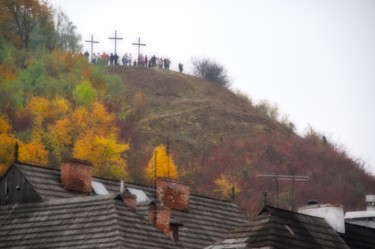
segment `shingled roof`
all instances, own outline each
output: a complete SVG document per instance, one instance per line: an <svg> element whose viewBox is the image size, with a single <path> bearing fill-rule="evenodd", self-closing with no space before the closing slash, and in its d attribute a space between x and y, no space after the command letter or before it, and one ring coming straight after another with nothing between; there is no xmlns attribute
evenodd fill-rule
<svg viewBox="0 0 375 249"><path fill-rule="evenodd" d="M347 249L349 248L339 236L327 223L324 219L315 217L292 212L285 210L272 207L266 206L259 215L233 232L224 239L219 241L205 249L222 249L233 248L240 249L261 248L274 249L272 248L285 249L296 249L304 248L308 249L325 248L338 248Z"/></svg>
<svg viewBox="0 0 375 249"><path fill-rule="evenodd" d="M351 249L374 249L375 247L375 229L358 225L349 223L345 223L345 233L339 233L340 237L344 240Z"/></svg>
<svg viewBox="0 0 375 249"><path fill-rule="evenodd" d="M23 248L32 248L34 243L50 242L52 248L56 240L62 243L71 243L74 248L74 241L89 241L94 245L110 243L119 248L128 248L124 245L130 241L138 242L129 248L160 248L151 242L160 240L159 235L153 235L155 228L146 220L147 210L146 205L139 205L135 211L128 208L120 201L114 200L114 196L120 192L120 182L93 177L93 181L101 182L111 195L105 196L84 196L64 189L60 181L60 171L57 170L18 163L14 163L8 173L12 170L19 172L26 180L38 197L39 203L20 204L0 206L0 222L5 218L4 226L0 226L0 247L27 234L31 230L33 235L26 236L24 240L12 242L21 245L31 245ZM203 248L222 238L231 231L247 221L237 206L231 202L190 194L189 212L172 210L172 222L180 225L179 230L179 241L175 244L171 239L159 232L157 233L171 241L164 248ZM155 188L148 186L126 183L126 187L142 190L151 201L154 197ZM80 225L84 224L86 215L91 219L89 223L93 222L95 229L83 228L79 230ZM32 222L44 221L40 228L33 228ZM101 226L101 218L107 222L108 226ZM50 226L56 226L55 232L49 231ZM95 216L99 222L99 228L95 224ZM68 223L67 227L62 224ZM137 220L142 217L142 221ZM111 242L108 240L112 236ZM43 234L48 231L47 235ZM130 234L128 230L132 230ZM61 244L63 248L65 244Z"/></svg>
<svg viewBox="0 0 375 249"><path fill-rule="evenodd" d="M169 238L157 230L145 220L123 204L122 201L117 200L111 195L99 196L80 197L65 199L57 199L44 202L0 206L0 247L3 248L164 248L174 249L183 247L176 244Z"/></svg>

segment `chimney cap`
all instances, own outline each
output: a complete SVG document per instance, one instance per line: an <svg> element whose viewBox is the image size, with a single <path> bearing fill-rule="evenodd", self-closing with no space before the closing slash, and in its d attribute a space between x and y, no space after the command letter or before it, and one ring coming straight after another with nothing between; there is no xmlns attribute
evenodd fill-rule
<svg viewBox="0 0 375 249"><path fill-rule="evenodd" d="M318 201L314 199L311 199L306 202L308 206L309 205L317 205L318 203Z"/></svg>

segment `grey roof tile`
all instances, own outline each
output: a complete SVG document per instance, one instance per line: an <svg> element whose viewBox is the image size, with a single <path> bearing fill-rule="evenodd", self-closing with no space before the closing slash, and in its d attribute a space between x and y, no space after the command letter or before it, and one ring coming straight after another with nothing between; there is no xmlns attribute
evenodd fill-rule
<svg viewBox="0 0 375 249"><path fill-rule="evenodd" d="M18 168L45 202L40 203L26 204L26 208L18 206L12 212L12 224L8 224L4 229L0 227L0 233L13 232L11 240L19 238L28 230L42 241L54 247L60 243L71 243L66 247L72 247L81 240L86 240L94 246L100 243L114 243L109 237L116 238L116 243L123 245L129 242L133 242L142 240L145 247L128 247L132 248L158 248L157 243L167 237L157 230L157 236L153 231L156 229L147 222L148 205L140 205L135 212L126 207L120 202L114 202L104 197L87 196L83 195L79 198L77 193L69 192L62 187L60 181L60 171L58 170L27 165L17 163L13 165ZM190 199L189 212L173 210L171 220L183 224L179 229L179 239L177 246L191 249L202 248L222 238L235 228L246 222L244 215L234 203L191 194ZM117 194L120 190L120 182L94 177L93 180L101 182L111 194ZM148 186L126 183L126 186L143 190L150 199L154 199L155 188ZM102 235L90 236L85 231L91 230L85 226L85 221L96 233L101 233L100 229L104 226ZM65 229L67 225L71 234L64 235L67 239L58 235L57 229ZM21 224L26 221L39 227L35 230ZM46 237L41 236L47 229L50 235ZM111 223L117 214L116 224ZM0 221L2 212L8 213L2 208L0 212ZM82 224L82 231L77 224ZM20 229L19 233L12 230ZM5 242L0 240L0 246ZM53 240L53 236L60 237ZM31 245L24 248L33 248ZM36 212L34 206L39 208ZM45 210L41 211L44 204ZM60 225L63 220L64 226ZM114 234L109 232L118 231ZM49 227L53 227L50 232ZM71 240L67 241L68 236Z"/></svg>
<svg viewBox="0 0 375 249"><path fill-rule="evenodd" d="M226 238L221 240L206 248L206 249L251 248L262 248L264 247L286 249L296 249L304 248L308 249L323 248L347 249L349 248L346 244L332 228L327 223L324 219L311 216L305 215L271 207L265 207L263 211L256 217L231 233Z"/></svg>
<svg viewBox="0 0 375 249"><path fill-rule="evenodd" d="M19 204L0 206L0 247L5 248L108 248L181 248L170 239L162 234L141 217L128 208L120 201L115 200L114 196L108 195L106 196L97 196L79 197L67 199L57 199L39 203Z"/></svg>

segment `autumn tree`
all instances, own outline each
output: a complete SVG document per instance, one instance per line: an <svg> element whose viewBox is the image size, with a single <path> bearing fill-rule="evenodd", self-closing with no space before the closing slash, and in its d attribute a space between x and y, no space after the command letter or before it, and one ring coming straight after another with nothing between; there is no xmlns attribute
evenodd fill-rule
<svg viewBox="0 0 375 249"><path fill-rule="evenodd" d="M119 142L117 137L116 116L113 114L108 112L103 104L96 102L87 109L84 107L78 107L72 114L72 137L74 145L72 154L74 158L90 161L94 167L94 174L110 178L127 178L127 162L125 153L129 148L129 144Z"/></svg>
<svg viewBox="0 0 375 249"><path fill-rule="evenodd" d="M93 165L94 169L94 175L110 178L123 179L127 177L128 175L126 170L127 166L127 162L123 155L129 148L129 144L123 144L118 142L116 136L112 134L108 136L103 136L95 135L93 131L89 131L84 135L79 138L74 145L73 153L73 157L79 159L90 161Z"/></svg>
<svg viewBox="0 0 375 249"><path fill-rule="evenodd" d="M36 140L32 140L31 142L25 143L19 141L19 161L26 163L43 166L47 166L48 162L48 152L47 150L41 141Z"/></svg>
<svg viewBox="0 0 375 249"><path fill-rule="evenodd" d="M9 118L4 114L0 113L0 167L0 176L4 174L4 173L12 162L13 162L14 156L14 150L16 142L16 138L13 136Z"/></svg>
<svg viewBox="0 0 375 249"><path fill-rule="evenodd" d="M227 175L221 173L220 178L219 178L214 181L217 188L214 191L218 193L219 193L220 197L226 199L232 197L232 198L241 191L238 185L233 178Z"/></svg>
<svg viewBox="0 0 375 249"><path fill-rule="evenodd" d="M165 146L161 144L162 145L159 145L154 149L152 157L149 161L146 170L145 174L147 180L151 181L155 179L155 174L156 176L157 177L168 177L174 179L176 179L178 176L177 172L177 168L173 160L172 155ZM156 168L155 170L155 166L156 164Z"/></svg>
<svg viewBox="0 0 375 249"><path fill-rule="evenodd" d="M51 7L45 2L41 4L38 0L0 0L0 27L4 35L15 47L29 49L31 44L33 48L37 47L41 48L43 47L52 50L55 42L54 35L54 27L52 11Z"/></svg>

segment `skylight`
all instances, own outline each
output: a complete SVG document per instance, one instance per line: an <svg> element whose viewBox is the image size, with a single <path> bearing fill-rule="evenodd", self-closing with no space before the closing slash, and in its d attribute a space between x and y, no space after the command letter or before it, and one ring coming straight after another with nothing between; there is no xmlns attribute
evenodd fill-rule
<svg viewBox="0 0 375 249"><path fill-rule="evenodd" d="M109 193L105 187L101 182L93 181L91 183L92 188L97 195L108 195Z"/></svg>
<svg viewBox="0 0 375 249"><path fill-rule="evenodd" d="M149 203L149 199L143 190L141 190L133 188L128 188L129 192L137 197L137 204Z"/></svg>

